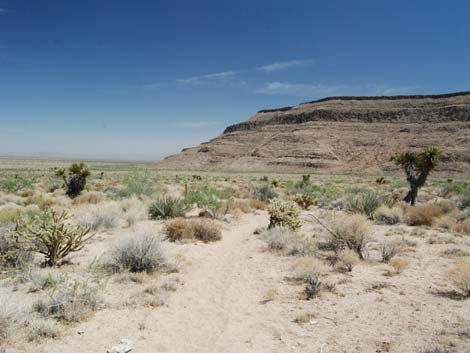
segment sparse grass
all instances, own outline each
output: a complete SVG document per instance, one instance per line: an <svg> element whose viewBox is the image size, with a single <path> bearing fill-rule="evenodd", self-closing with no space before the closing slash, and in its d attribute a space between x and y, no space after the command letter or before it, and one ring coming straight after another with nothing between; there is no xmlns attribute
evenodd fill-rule
<svg viewBox="0 0 470 353"><path fill-rule="evenodd" d="M69 323L82 321L89 317L93 312L97 310L100 302L98 295L100 284L95 281L88 281L74 280L51 292L48 300L40 300L33 304L33 309L45 317L51 317L57 320Z"/></svg>
<svg viewBox="0 0 470 353"><path fill-rule="evenodd" d="M79 208L76 209L74 216L78 224L84 227L90 227L93 231L111 229L116 227L119 225L120 209L118 204L114 202L104 203L93 205L83 205Z"/></svg>
<svg viewBox="0 0 470 353"><path fill-rule="evenodd" d="M20 190L27 189L31 189L36 181L33 179L24 177L16 175L16 176L9 178L4 179L0 179L0 191L10 192L11 193L16 192Z"/></svg>
<svg viewBox="0 0 470 353"><path fill-rule="evenodd" d="M331 246L339 251L345 249L349 249L356 252L360 259L363 259L365 255L365 248L370 239L369 237L370 225L369 221L362 215L342 215L333 220L329 227L332 231L329 234Z"/></svg>
<svg viewBox="0 0 470 353"><path fill-rule="evenodd" d="M34 319L29 322L28 325L27 340L30 342L34 342L39 341L45 339L55 339L59 338L62 334L62 330L60 326L54 321L48 319L44 319L38 318L39 319Z"/></svg>
<svg viewBox="0 0 470 353"><path fill-rule="evenodd" d="M459 291L466 297L470 297L470 258L466 258L457 261L450 269L447 274L448 278Z"/></svg>

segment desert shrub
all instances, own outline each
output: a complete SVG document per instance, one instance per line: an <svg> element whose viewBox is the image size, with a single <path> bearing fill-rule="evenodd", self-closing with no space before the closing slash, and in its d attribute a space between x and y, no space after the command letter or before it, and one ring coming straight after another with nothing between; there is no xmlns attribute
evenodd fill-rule
<svg viewBox="0 0 470 353"><path fill-rule="evenodd" d="M85 189L86 183L86 178L90 175L90 171L87 166L83 163L72 163L67 170L61 169L57 170L56 175L62 176L65 186L66 193L69 197L73 198L77 196Z"/></svg>
<svg viewBox="0 0 470 353"><path fill-rule="evenodd" d="M366 191L359 193L348 198L345 203L345 208L350 212L363 214L371 218L378 207L382 205L383 201L382 197L377 193L371 190L366 190Z"/></svg>
<svg viewBox="0 0 470 353"><path fill-rule="evenodd" d="M183 218L176 218L165 222L164 231L166 235L168 240L175 241L187 239L191 239L193 235L192 232L191 221Z"/></svg>
<svg viewBox="0 0 470 353"><path fill-rule="evenodd" d="M456 262L450 269L447 274L449 279L451 280L455 287L459 289L465 297L470 297L470 258L466 258Z"/></svg>
<svg viewBox="0 0 470 353"><path fill-rule="evenodd" d="M393 268L396 274L399 274L405 269L409 266L409 262L406 260L402 258L394 257L389 262L389 263Z"/></svg>
<svg viewBox="0 0 470 353"><path fill-rule="evenodd" d="M321 282L318 276L311 276L313 277L309 277L306 281L306 286L304 292L307 300L313 299L313 298L317 296L320 291L321 287Z"/></svg>
<svg viewBox="0 0 470 353"><path fill-rule="evenodd" d="M445 214L451 213L453 211L457 209L456 205L453 203L447 200L440 200L434 202L433 205L441 209L442 213Z"/></svg>
<svg viewBox="0 0 470 353"><path fill-rule="evenodd" d="M17 268L22 268L31 263L33 259L32 253L16 242L14 237L9 228L0 228L0 267Z"/></svg>
<svg viewBox="0 0 470 353"><path fill-rule="evenodd" d="M143 232L134 235L128 236L121 240L111 253L111 265L119 272L125 271L136 272L153 272L166 263L166 258L162 246L160 237L150 233L151 232Z"/></svg>
<svg viewBox="0 0 470 353"><path fill-rule="evenodd" d="M315 205L316 205L317 201L316 200L313 196L305 194L299 194L295 196L294 200L297 204L300 207L305 210L307 210L310 206Z"/></svg>
<svg viewBox="0 0 470 353"><path fill-rule="evenodd" d="M178 217L183 217L188 207L184 200L180 198L175 198L167 196L157 198L150 206L149 209L149 215L151 219L166 219Z"/></svg>
<svg viewBox="0 0 470 353"><path fill-rule="evenodd" d="M52 210L31 222L23 219L18 222L15 229L15 239L18 244L22 244L28 249L44 255L46 259L46 265L53 266L66 257L69 253L81 250L94 235L89 227L85 227L72 225L68 222L69 218L67 211L57 212Z"/></svg>
<svg viewBox="0 0 470 353"><path fill-rule="evenodd" d="M21 217L21 213L23 209L24 208L15 204L6 204L1 206L0 207L0 226L3 225L13 224Z"/></svg>
<svg viewBox="0 0 470 353"><path fill-rule="evenodd" d="M77 223L83 227L87 227L94 231L105 229L111 229L117 227L119 224L119 216L120 210L117 204L113 202L109 203L105 203L94 205L84 205L76 209L74 217L77 221Z"/></svg>
<svg viewBox="0 0 470 353"><path fill-rule="evenodd" d="M454 227L454 231L465 234L470 234L470 218L468 218L461 221L461 222L456 224Z"/></svg>
<svg viewBox="0 0 470 353"><path fill-rule="evenodd" d="M171 220L165 223L164 231L170 241L197 239L206 242L216 241L221 239L221 231L219 226L213 221L205 219L190 219L176 218L178 219Z"/></svg>
<svg viewBox="0 0 470 353"><path fill-rule="evenodd" d="M201 240L204 242L209 242L216 241L221 239L221 231L219 226L215 223L209 220L198 219L192 221L193 233L194 238Z"/></svg>
<svg viewBox="0 0 470 353"><path fill-rule="evenodd" d="M222 233L219 226L213 221L206 219L192 219L176 218L165 223L164 231L170 241L189 239L197 239L206 242L216 241L221 239L221 235Z"/></svg>
<svg viewBox="0 0 470 353"><path fill-rule="evenodd" d="M336 264L335 264L337 269L344 269L348 272L351 272L354 266L360 262L360 259L356 252L350 249L343 249L338 255L338 260Z"/></svg>
<svg viewBox="0 0 470 353"><path fill-rule="evenodd" d="M0 349L2 346L2 341L7 339L14 331L19 323L20 323L20 319L16 308L14 308L6 302L1 302L0 305Z"/></svg>
<svg viewBox="0 0 470 353"><path fill-rule="evenodd" d="M329 234L332 247L338 251L340 250L349 249L356 252L360 259L364 258L365 247L369 241L369 234L370 224L366 218L362 215L342 215L334 220L329 226L330 232Z"/></svg>
<svg viewBox="0 0 470 353"><path fill-rule="evenodd" d="M51 317L63 322L79 322L84 320L97 310L100 302L98 294L102 284L96 279L92 281L88 280L77 280L69 281L61 287L53 290L49 295L48 300L40 300L34 303L33 310L39 313L45 317Z"/></svg>
<svg viewBox="0 0 470 353"><path fill-rule="evenodd" d="M454 182L448 183L442 188L442 192L443 196L458 195L465 196L469 196L470 194L470 183L467 182L455 181Z"/></svg>
<svg viewBox="0 0 470 353"><path fill-rule="evenodd" d="M250 198L249 203L250 208L257 210L264 210L268 207L267 206L266 202L261 201L256 199L251 199Z"/></svg>
<svg viewBox="0 0 470 353"><path fill-rule="evenodd" d="M288 227L294 231L298 230L301 226L301 221L299 217L299 211L295 203L289 201L285 201L277 199L272 201L268 208L268 210L270 217L270 222L268 228L278 227L276 226Z"/></svg>
<svg viewBox="0 0 470 353"><path fill-rule="evenodd" d="M374 219L379 223L391 225L399 223L402 220L403 216L403 211L400 207L396 207L390 208L384 205L383 205L379 207L378 207L376 211L374 213Z"/></svg>
<svg viewBox="0 0 470 353"><path fill-rule="evenodd" d="M255 190L254 197L258 200L265 202L268 202L278 197L278 194L272 186L266 183L262 185Z"/></svg>
<svg viewBox="0 0 470 353"><path fill-rule="evenodd" d="M33 179L26 178L19 176L15 176L13 177L4 179L0 179L0 190L3 191L12 193L20 190L27 189L31 189L36 181Z"/></svg>
<svg viewBox="0 0 470 353"><path fill-rule="evenodd" d="M459 208L463 210L465 209L469 209L470 207L470 194L465 196L460 200L459 204Z"/></svg>
<svg viewBox="0 0 470 353"><path fill-rule="evenodd" d="M434 220L442 215L442 210L438 207L433 205L424 205L413 207L408 207L405 212L408 219L408 224L414 226L418 226L422 225L431 226Z"/></svg>
<svg viewBox="0 0 470 353"><path fill-rule="evenodd" d="M379 244L379 249L381 256L381 261L385 263L389 263L391 259L401 251L401 245L399 242L393 241L385 241Z"/></svg>

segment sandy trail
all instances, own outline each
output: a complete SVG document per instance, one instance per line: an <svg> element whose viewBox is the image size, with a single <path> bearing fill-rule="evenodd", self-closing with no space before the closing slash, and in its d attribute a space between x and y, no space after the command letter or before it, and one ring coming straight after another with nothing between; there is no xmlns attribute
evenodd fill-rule
<svg viewBox="0 0 470 353"><path fill-rule="evenodd" d="M253 233L254 229L267 223L266 214L242 218L238 224L223 232L223 240L212 244L184 245L189 248L185 255L191 263L182 275L183 285L170 295L168 306L154 309L144 308L116 310L106 309L98 312L91 321L81 324L77 330L84 330L84 335L72 335L59 342L51 342L44 352L104 352L123 338L132 340L135 344L134 352L150 353L159 352L187 353L234 352L285 352L287 347L281 333L286 334L291 323L284 323L280 320L282 307L271 302L263 304L264 295L268 289L281 286L282 278L279 261L275 264L271 255L258 251L262 243ZM138 326L143 321L145 325L145 330L139 330Z"/></svg>

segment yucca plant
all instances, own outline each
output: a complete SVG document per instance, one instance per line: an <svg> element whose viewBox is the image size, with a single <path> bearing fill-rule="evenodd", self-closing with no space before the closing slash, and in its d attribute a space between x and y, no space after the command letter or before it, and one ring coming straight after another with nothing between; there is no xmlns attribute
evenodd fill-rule
<svg viewBox="0 0 470 353"><path fill-rule="evenodd" d="M83 163L74 163L66 170L62 168L56 171L56 175L63 177L64 182L67 195L73 198L79 195L84 189L86 185L86 178L90 175L90 171L87 166Z"/></svg>
<svg viewBox="0 0 470 353"><path fill-rule="evenodd" d="M151 219L166 219L180 217L184 217L186 210L187 212L188 207L182 198L175 198L167 196L157 198L150 206L149 209L149 215Z"/></svg>
<svg viewBox="0 0 470 353"><path fill-rule="evenodd" d="M13 233L15 242L23 245L25 249L43 254L46 258L46 265L51 266L57 265L59 261L66 257L69 253L81 250L94 235L89 227L84 227L70 224L68 221L69 217L67 211L57 212L54 210L50 210L43 215L43 217L38 218L31 222L20 219L17 223Z"/></svg>
<svg viewBox="0 0 470 353"><path fill-rule="evenodd" d="M403 201L415 206L418 193L418 189L425 185L426 180L431 171L436 167L440 160L441 156L441 151L439 147L429 147L420 152L412 152L408 151L403 153L398 154L395 158L395 163L404 169L407 177L407 182L409 183L410 189Z"/></svg>

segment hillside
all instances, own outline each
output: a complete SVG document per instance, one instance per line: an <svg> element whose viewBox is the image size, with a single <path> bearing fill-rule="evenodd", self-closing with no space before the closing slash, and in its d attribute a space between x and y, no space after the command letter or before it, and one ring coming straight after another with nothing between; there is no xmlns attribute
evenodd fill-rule
<svg viewBox="0 0 470 353"><path fill-rule="evenodd" d="M398 152L409 149L417 149L432 145L441 146L444 152L443 162L438 170L458 174L470 173L470 91L451 94L371 97L331 97L290 107L262 110L243 122L227 127L222 135L198 146L185 149L180 153L168 157L158 163L157 168L168 169L247 171L308 172L363 173L375 174L398 171L391 159Z"/></svg>

